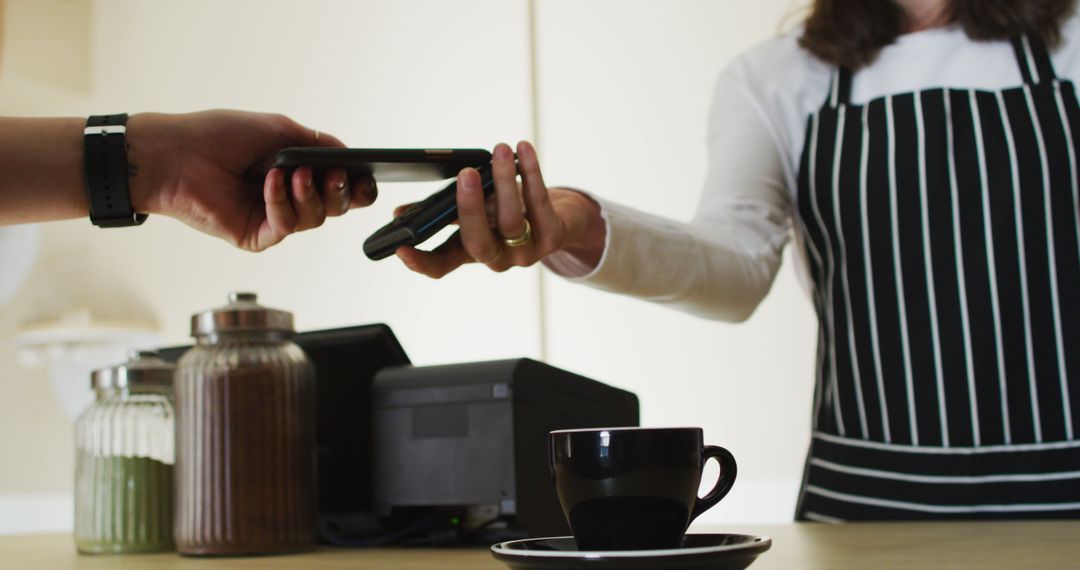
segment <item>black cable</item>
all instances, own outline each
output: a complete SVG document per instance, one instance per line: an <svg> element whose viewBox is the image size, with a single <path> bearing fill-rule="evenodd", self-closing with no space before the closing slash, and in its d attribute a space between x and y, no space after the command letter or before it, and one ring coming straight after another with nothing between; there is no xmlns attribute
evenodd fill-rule
<svg viewBox="0 0 1080 570"><path fill-rule="evenodd" d="M369 538L359 539L345 537L338 534L339 529L331 523L324 521L320 524L322 533L329 543L335 546L358 548L383 546L402 541L418 534L430 532L439 527L448 515L448 511L441 509L436 510L411 522L402 528L389 533Z"/></svg>
<svg viewBox="0 0 1080 570"><path fill-rule="evenodd" d="M489 527L497 523L509 521L510 517L506 515L501 515L492 518L474 528L470 529L466 532L462 533L460 537L463 540L469 540L474 538Z"/></svg>

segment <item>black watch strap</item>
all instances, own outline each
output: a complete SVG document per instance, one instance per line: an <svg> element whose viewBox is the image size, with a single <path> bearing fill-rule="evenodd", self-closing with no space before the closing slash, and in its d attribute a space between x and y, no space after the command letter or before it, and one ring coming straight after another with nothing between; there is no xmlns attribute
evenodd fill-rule
<svg viewBox="0 0 1080 570"><path fill-rule="evenodd" d="M91 223L100 227L122 227L142 224L147 218L146 214L134 212L129 193L126 130L127 114L89 116L84 131L84 166Z"/></svg>

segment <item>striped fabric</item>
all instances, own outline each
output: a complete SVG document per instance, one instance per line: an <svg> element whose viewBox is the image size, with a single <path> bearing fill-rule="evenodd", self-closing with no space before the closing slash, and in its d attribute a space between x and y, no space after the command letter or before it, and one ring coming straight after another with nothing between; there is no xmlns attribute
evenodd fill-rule
<svg viewBox="0 0 1080 570"><path fill-rule="evenodd" d="M860 105L849 104L850 74L840 69L824 106L810 117L800 171L797 226L807 250L820 326L813 438L797 517L812 520L1080 516L1080 442L1075 438L1080 404L1080 203L1075 142L1080 139L1080 111L1072 82L1057 80L1042 42L1025 38L1014 42L1024 85L996 92L946 88L892 95Z"/></svg>

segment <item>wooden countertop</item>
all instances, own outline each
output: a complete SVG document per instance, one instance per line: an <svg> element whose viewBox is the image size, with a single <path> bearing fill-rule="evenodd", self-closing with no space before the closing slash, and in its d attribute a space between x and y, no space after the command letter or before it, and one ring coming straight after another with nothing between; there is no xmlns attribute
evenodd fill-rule
<svg viewBox="0 0 1080 570"><path fill-rule="evenodd" d="M820 569L917 568L921 570L944 568L1080 568L1080 521L1011 521L1007 522L912 523L853 523L837 525L814 523L796 523L781 525L748 525L719 529L694 529L699 532L732 532L772 536L774 545L750 567L754 570L779 569ZM176 569L287 568L414 569L441 568L499 569L505 567L482 548L452 549L324 549L296 555L263 557L202 559L182 557L171 553L147 555L77 555L70 535L0 536L0 568L94 569L101 568Z"/></svg>

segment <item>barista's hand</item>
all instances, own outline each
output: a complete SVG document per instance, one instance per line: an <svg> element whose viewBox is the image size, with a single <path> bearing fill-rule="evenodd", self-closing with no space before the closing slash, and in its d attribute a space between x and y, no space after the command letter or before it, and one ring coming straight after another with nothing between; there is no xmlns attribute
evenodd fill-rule
<svg viewBox="0 0 1080 570"><path fill-rule="evenodd" d="M220 237L238 247L252 251L261 251L279 242L288 234L320 226L327 216L341 215L351 208L371 204L376 196L376 187L371 176L349 181L343 168L327 171L319 188L315 187L311 169L307 167L296 168L289 181L281 169L273 169L257 182L245 179L245 171L273 157L279 149L292 146L345 146L337 138L300 125L285 116L222 110L179 115L136 114L128 122L129 160L133 173L129 182L135 211L166 214L208 234Z"/></svg>
<svg viewBox="0 0 1080 570"><path fill-rule="evenodd" d="M409 269L434 278L440 278L466 263L481 262L497 273L515 266L530 266L553 252L565 249L586 263L597 264L603 250L606 230L597 204L582 193L564 188L546 188L535 151L529 142L520 142L517 148L518 165L515 169L513 152L507 144L495 146L492 167L496 190L489 203L485 202L478 171L470 168L462 170L457 179L457 198L460 230L448 240L430 252L421 251L409 246L400 247L396 253ZM506 238L525 236L527 220L531 237L519 245L509 246ZM522 181L520 186L516 178L519 170Z"/></svg>

